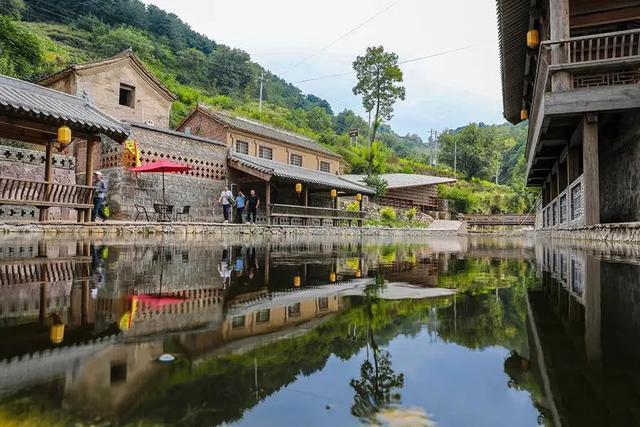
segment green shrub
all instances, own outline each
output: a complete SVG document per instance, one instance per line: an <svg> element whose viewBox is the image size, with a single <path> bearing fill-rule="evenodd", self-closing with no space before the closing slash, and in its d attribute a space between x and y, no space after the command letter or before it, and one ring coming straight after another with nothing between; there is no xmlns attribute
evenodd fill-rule
<svg viewBox="0 0 640 427"><path fill-rule="evenodd" d="M353 201L346 206L346 210L352 212L356 212L360 210L360 206L358 201Z"/></svg>
<svg viewBox="0 0 640 427"><path fill-rule="evenodd" d="M409 209L405 212L406 219L410 222L414 221L415 218L417 214L417 209L418 208L414 207Z"/></svg>
<svg viewBox="0 0 640 427"><path fill-rule="evenodd" d="M380 209L380 213L381 219L385 222L391 223L397 220L397 214L396 212L393 208L389 207L384 207Z"/></svg>

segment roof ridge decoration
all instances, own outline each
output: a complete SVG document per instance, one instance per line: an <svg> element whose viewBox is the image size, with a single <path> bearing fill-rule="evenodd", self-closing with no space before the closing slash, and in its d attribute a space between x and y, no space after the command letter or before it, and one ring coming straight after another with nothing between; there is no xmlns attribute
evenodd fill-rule
<svg viewBox="0 0 640 427"><path fill-rule="evenodd" d="M177 96L152 73L133 52L131 48L129 48L113 56L80 64L73 64L57 72L37 80L36 83L42 86L46 86L58 81L71 73L77 73L80 71L119 62L125 60L131 61L133 67L138 73L142 77L161 94L170 101L176 100Z"/></svg>

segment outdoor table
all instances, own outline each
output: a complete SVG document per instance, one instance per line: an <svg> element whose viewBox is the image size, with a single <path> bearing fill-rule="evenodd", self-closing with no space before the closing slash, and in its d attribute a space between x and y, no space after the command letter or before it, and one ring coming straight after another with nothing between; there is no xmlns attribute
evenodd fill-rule
<svg viewBox="0 0 640 427"><path fill-rule="evenodd" d="M172 217L174 206L175 205L163 204L158 204L159 208L158 216L159 214L158 221L161 222L170 222L172 221Z"/></svg>

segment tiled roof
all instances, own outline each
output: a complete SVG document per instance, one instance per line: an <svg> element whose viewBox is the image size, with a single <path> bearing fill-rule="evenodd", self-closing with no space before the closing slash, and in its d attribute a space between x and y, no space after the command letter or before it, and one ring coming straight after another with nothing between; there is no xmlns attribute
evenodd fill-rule
<svg viewBox="0 0 640 427"><path fill-rule="evenodd" d="M325 154L337 158L341 158L340 155L322 146L313 140L304 136L285 130L267 125L263 123L240 117L228 115L219 111L213 111L202 107L198 107L201 111L215 119L233 128L280 141Z"/></svg>
<svg viewBox="0 0 640 427"><path fill-rule="evenodd" d="M37 81L38 85L49 86L59 80L71 73L111 64L126 60L129 60L135 69L160 93L166 98L172 101L177 99L176 95L171 92L152 72L148 70L145 66L137 57L130 48L111 57L81 64L74 64L58 72L43 78Z"/></svg>
<svg viewBox="0 0 640 427"><path fill-rule="evenodd" d="M498 24L499 48L503 98L503 114L506 119L514 124L520 122L520 111L522 107L522 101L525 75L527 67L531 67L535 64L527 55L526 34L528 30L531 2L527 0L496 0Z"/></svg>
<svg viewBox="0 0 640 427"><path fill-rule="evenodd" d="M244 166L269 175L285 179L297 181L319 185L339 190L356 191L365 194L375 194L375 190L358 183L353 182L345 179L342 176L304 168L261 158L254 157L237 153L232 153L229 157L233 168L233 162L238 162Z"/></svg>
<svg viewBox="0 0 640 427"><path fill-rule="evenodd" d="M174 130L136 122L127 122L134 128L139 128L162 133L182 138L189 139L226 147L226 144L224 142L216 140L195 135L187 134L186 133Z"/></svg>
<svg viewBox="0 0 640 427"><path fill-rule="evenodd" d="M452 178L440 177L417 174L412 174L395 173L391 174L384 174L378 175L388 183L387 188L397 188L419 186L433 185L456 182L456 179ZM344 178L354 182L362 182L366 175L343 175Z"/></svg>
<svg viewBox="0 0 640 427"><path fill-rule="evenodd" d="M10 77L0 75L0 111L16 113L27 116L35 116L49 122L58 124L66 123L69 127L98 133L103 133L117 140L123 140L127 134L127 128L124 124L101 111L84 99Z"/></svg>

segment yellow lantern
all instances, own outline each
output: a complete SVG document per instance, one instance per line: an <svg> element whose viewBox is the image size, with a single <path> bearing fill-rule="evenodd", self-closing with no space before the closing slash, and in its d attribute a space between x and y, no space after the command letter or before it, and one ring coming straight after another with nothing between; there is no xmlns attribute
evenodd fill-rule
<svg viewBox="0 0 640 427"><path fill-rule="evenodd" d="M63 146L67 145L72 142L71 141L71 130L68 126L64 125L60 127L59 127L57 131L57 141Z"/></svg>
<svg viewBox="0 0 640 427"><path fill-rule="evenodd" d="M362 195L361 193L357 193L355 198L357 199L355 200L359 202L362 201Z"/></svg>
<svg viewBox="0 0 640 427"><path fill-rule="evenodd" d="M361 278L362 272L361 274L361 270L357 269L359 270L356 270L355 275L356 278Z"/></svg>
<svg viewBox="0 0 640 427"><path fill-rule="evenodd" d="M335 189L331 189L330 193L331 197L331 198L335 199L337 196L337 190Z"/></svg>
<svg viewBox="0 0 640 427"><path fill-rule="evenodd" d="M335 272L331 272L329 276L329 280L332 284L333 283L336 281L336 274Z"/></svg>
<svg viewBox="0 0 640 427"><path fill-rule="evenodd" d="M534 29L527 31L527 46L530 48L536 48L539 46L540 40L539 35L539 31Z"/></svg>
<svg viewBox="0 0 640 427"><path fill-rule="evenodd" d="M64 336L65 325L61 323L59 324L55 324L51 325L50 330L50 341L54 344L59 344L63 342Z"/></svg>
<svg viewBox="0 0 640 427"><path fill-rule="evenodd" d="M522 121L527 120L528 120L529 116L529 111L525 108L523 108L520 113L520 118Z"/></svg>
<svg viewBox="0 0 640 427"><path fill-rule="evenodd" d="M295 185L295 189L296 193L300 194L302 191L302 184L300 183L296 183Z"/></svg>
<svg viewBox="0 0 640 427"><path fill-rule="evenodd" d="M301 285L301 277L299 275L295 275L293 279L293 283L294 287L300 287Z"/></svg>

